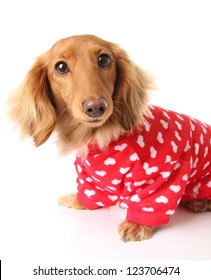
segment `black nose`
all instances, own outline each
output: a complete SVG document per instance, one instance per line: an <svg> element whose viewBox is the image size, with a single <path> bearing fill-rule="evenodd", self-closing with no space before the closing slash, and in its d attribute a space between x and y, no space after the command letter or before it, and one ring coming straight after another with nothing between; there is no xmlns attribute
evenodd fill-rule
<svg viewBox="0 0 211 280"><path fill-rule="evenodd" d="M93 98L89 98L89 99L83 101L82 104L83 111L90 117L95 118L102 116L106 110L107 106L107 102L105 98L101 98L97 99Z"/></svg>

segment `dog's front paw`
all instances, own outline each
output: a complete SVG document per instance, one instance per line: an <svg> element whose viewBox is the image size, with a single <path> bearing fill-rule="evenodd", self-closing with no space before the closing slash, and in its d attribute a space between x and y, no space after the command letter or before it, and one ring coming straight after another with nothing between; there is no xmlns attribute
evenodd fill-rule
<svg viewBox="0 0 211 280"><path fill-rule="evenodd" d="M76 194L68 194L70 195L65 195L60 197L58 201L58 204L65 207L72 208L80 210L86 209L86 208L79 200Z"/></svg>
<svg viewBox="0 0 211 280"><path fill-rule="evenodd" d="M154 227L146 226L138 224L137 223L125 220L119 227L119 233L121 237L121 238L124 242L133 241L139 241L147 239L151 237L153 233L154 229Z"/></svg>

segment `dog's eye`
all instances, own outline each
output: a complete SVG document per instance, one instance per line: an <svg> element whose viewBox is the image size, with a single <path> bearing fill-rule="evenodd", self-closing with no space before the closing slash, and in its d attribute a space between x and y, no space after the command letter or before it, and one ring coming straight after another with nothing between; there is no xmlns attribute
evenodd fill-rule
<svg viewBox="0 0 211 280"><path fill-rule="evenodd" d="M55 66L55 71L56 69L57 74L62 75L63 75L67 74L70 70L68 66L65 62L61 61L60 61L58 62L57 62Z"/></svg>
<svg viewBox="0 0 211 280"><path fill-rule="evenodd" d="M101 54L98 59L98 65L103 68L109 67L111 65L111 61L110 57L106 54Z"/></svg>

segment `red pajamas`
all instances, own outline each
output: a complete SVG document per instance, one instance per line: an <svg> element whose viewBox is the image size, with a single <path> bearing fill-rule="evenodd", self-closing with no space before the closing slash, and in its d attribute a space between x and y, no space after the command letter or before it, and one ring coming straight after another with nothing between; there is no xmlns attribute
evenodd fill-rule
<svg viewBox="0 0 211 280"><path fill-rule="evenodd" d="M78 154L75 163L78 176L77 180L78 186L78 199L89 209L95 209L101 207L106 207L114 205L119 202L120 207L127 209L127 220L150 226L158 226L167 223L171 215L175 213L180 200L185 201L193 200L203 198L211 199L211 127L185 115L162 109L154 106L149 106L149 113L146 118L143 125L135 128L132 133L124 135L116 142L111 142L109 146L105 151L101 151L94 145L90 147L88 157L83 161Z"/></svg>

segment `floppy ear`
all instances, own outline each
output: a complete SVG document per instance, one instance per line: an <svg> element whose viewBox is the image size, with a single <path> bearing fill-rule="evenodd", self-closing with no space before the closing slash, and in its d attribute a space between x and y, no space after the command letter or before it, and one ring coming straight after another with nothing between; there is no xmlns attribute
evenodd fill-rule
<svg viewBox="0 0 211 280"><path fill-rule="evenodd" d="M132 130L135 125L143 121L143 116L146 111L148 99L148 90L153 89L153 82L151 77L143 70L131 61L125 51L121 49L117 46L115 46L114 53L116 55L117 71L117 77L114 96L114 117L118 123L123 129L127 131Z"/></svg>
<svg viewBox="0 0 211 280"><path fill-rule="evenodd" d="M38 146L44 143L49 137L55 127L56 117L55 104L53 100L53 96L51 90L47 75L47 69L45 63L45 55L39 57L30 70L27 75L23 83L16 92L15 91L9 100L9 114L11 117L20 128L21 134L24 137L28 136L32 136L34 140L35 145Z"/></svg>

